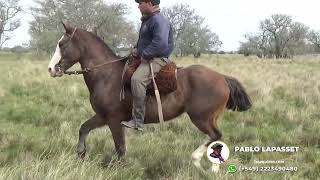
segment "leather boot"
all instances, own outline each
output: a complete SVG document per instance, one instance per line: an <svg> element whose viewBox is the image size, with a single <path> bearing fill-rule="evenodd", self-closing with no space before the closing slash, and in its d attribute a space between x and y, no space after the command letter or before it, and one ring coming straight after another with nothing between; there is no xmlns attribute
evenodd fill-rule
<svg viewBox="0 0 320 180"><path fill-rule="evenodd" d="M121 124L129 128L133 128L137 130L142 131L143 129L144 124L145 110L145 104L146 100L145 98L135 97L133 99L132 117L132 119L131 120L127 122L125 121L121 122Z"/></svg>

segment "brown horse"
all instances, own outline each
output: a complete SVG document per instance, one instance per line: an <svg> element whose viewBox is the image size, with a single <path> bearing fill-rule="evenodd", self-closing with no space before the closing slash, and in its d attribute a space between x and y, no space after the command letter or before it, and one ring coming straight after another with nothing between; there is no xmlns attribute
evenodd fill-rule
<svg viewBox="0 0 320 180"><path fill-rule="evenodd" d="M92 33L84 30L75 28L67 24L63 24L65 29L65 33L59 41L57 45L56 50L49 64L49 72L52 77L62 76L66 70L76 63L80 63L82 69L98 66L102 64L110 63L83 74L84 79L90 93L90 100L92 107L96 114L91 118L81 125L79 132L79 140L77 148L78 155L83 158L86 151L86 138L89 132L96 128L108 125L111 131L115 145L115 148L119 158L124 157L126 150L124 129L119 122L123 121L128 121L131 116L132 97L130 92L126 92L126 97L124 101L120 101L121 79L123 69L125 63L120 61L114 63L114 60L119 59L107 45L100 39ZM225 108L240 111L248 110L251 106L250 99L242 85L235 79L218 73L204 66L198 65L193 65L177 71L178 86L177 90L167 95L161 97L164 117L165 121L170 120L180 115L184 112L188 114L193 124L202 132L209 136L209 140L192 153L192 159L194 164L199 167L201 158L204 154L209 143L220 139L222 135L218 129L218 118L222 113ZM145 124L154 123L159 123L157 112L157 105L154 97L149 97L146 106Z"/></svg>

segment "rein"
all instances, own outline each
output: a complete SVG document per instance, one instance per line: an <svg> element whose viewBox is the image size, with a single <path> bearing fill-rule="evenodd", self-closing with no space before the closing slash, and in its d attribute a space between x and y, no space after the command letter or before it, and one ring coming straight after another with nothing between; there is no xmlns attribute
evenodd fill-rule
<svg viewBox="0 0 320 180"><path fill-rule="evenodd" d="M122 61L128 58L127 56L119 59L114 60L104 63L94 66L90 68L87 67L80 70L72 71L66 71L63 73L70 75L77 75L86 73L90 72L95 69L99 68L106 65L109 65L116 62Z"/></svg>

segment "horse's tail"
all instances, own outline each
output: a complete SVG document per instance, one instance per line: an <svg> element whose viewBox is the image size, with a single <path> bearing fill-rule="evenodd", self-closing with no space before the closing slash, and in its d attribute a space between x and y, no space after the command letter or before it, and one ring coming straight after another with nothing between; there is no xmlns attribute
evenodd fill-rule
<svg viewBox="0 0 320 180"><path fill-rule="evenodd" d="M252 105L251 100L247 93L246 92L245 88L242 85L238 80L232 77L225 76L228 86L230 90L229 98L227 104L227 109L230 109L234 111L245 111L251 108Z"/></svg>

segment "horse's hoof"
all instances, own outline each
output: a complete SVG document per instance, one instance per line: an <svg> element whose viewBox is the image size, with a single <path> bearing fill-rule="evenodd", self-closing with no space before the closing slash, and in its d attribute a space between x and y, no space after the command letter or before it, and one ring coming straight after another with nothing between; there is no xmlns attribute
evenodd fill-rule
<svg viewBox="0 0 320 180"><path fill-rule="evenodd" d="M201 164L199 164L201 163L197 161L193 161L193 165L198 168L202 168Z"/></svg>
<svg viewBox="0 0 320 180"><path fill-rule="evenodd" d="M192 161L193 165L199 170L204 173L205 173L205 171L201 165L199 161Z"/></svg>
<svg viewBox="0 0 320 180"><path fill-rule="evenodd" d="M77 147L77 153L79 158L83 160L85 158L86 152L86 146L79 143Z"/></svg>
<svg viewBox="0 0 320 180"><path fill-rule="evenodd" d="M81 160L84 160L86 153L85 149L84 151L79 152L81 151L79 151L77 152L78 156Z"/></svg>
<svg viewBox="0 0 320 180"><path fill-rule="evenodd" d="M218 173L219 169L219 164L217 164L213 163L211 168L211 172Z"/></svg>

